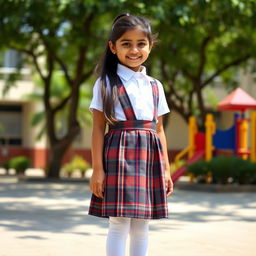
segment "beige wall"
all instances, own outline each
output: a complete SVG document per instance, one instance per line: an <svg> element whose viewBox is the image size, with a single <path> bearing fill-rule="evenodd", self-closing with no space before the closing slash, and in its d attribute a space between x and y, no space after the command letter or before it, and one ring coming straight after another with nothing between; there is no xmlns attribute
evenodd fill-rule
<svg viewBox="0 0 256 256"><path fill-rule="evenodd" d="M247 72L247 74L245 71L241 70L240 73L241 84L242 84L244 90L249 93L249 94L255 98L256 98L256 74L251 74Z"/></svg>
<svg viewBox="0 0 256 256"><path fill-rule="evenodd" d="M18 81L17 86L13 87L5 97L0 96L0 101L6 103L17 103L23 105L23 122L22 126L23 130L23 139L25 147L45 148L47 145L47 141L45 137L38 141L35 140L39 127L35 128L31 126L31 117L34 112L43 110L42 104L35 104L25 99L22 95L34 92L35 87L32 81L26 80L24 81ZM168 149L182 149L186 147L188 143L188 131L186 122L175 112L173 110L170 115L169 123L165 130L167 139ZM82 131L73 144L73 148L86 149L90 148L91 140L91 127L88 125L82 128ZM241 87L254 97L256 98L256 87L254 82L255 78L253 75L247 74L242 71L238 74L241 80ZM233 112L226 111L221 113L217 125L217 129L228 129L233 123ZM228 94L220 84L213 92L217 99L220 100L224 99ZM0 83L0 92L2 91L4 84L1 80Z"/></svg>
<svg viewBox="0 0 256 256"><path fill-rule="evenodd" d="M26 99L25 95L32 93L35 89L35 85L32 81L28 80L22 81L17 81L15 86L11 87L11 88L5 96L1 95L5 85L3 81L0 81L0 102L4 104L14 104L21 105L23 110L22 115L22 132L23 146L30 148L46 148L46 141L45 137L38 141L37 142L36 137L39 127L31 127L31 119L34 112L39 111L43 109L42 104L36 104L33 102Z"/></svg>
<svg viewBox="0 0 256 256"><path fill-rule="evenodd" d="M73 144L73 147L76 149L87 149L91 147L91 133L92 129L91 126L87 125L84 127L82 127L81 133L75 140Z"/></svg>
<svg viewBox="0 0 256 256"><path fill-rule="evenodd" d="M171 149L181 149L187 146L188 142L188 138L187 125L185 121L175 112L173 111L170 115L169 123L166 128L165 131L167 140L168 148ZM91 134L92 128L89 126L87 126L83 128L82 133L76 140L73 144L74 148L90 148L91 142Z"/></svg>
<svg viewBox="0 0 256 256"><path fill-rule="evenodd" d="M39 140L36 139L37 135L41 128L42 127L36 126L38 127L32 127L31 122L32 115L37 111L41 111L41 107L39 105L32 102L27 102L23 104L23 142L25 147L32 148L45 148L47 144L46 136L44 136Z"/></svg>
<svg viewBox="0 0 256 256"><path fill-rule="evenodd" d="M172 111L170 115L169 122L165 130L168 147L170 149L181 149L187 146L188 140L187 124L186 123L176 112ZM87 126L83 128L81 136L77 139L76 140L74 144L73 144L75 148L82 148L89 148L91 144L91 134L92 128L89 126ZM78 141L79 139L81 142L80 144Z"/></svg>
<svg viewBox="0 0 256 256"><path fill-rule="evenodd" d="M167 141L168 148L171 149L182 149L188 146L188 131L187 124L181 116L174 111L171 111L169 122L165 130L166 137Z"/></svg>
<svg viewBox="0 0 256 256"><path fill-rule="evenodd" d="M24 98L24 95L31 93L34 89L35 86L33 82L31 81L18 81L15 86L14 85L4 97L2 94L2 93L4 86L5 85L3 81L0 80L0 98L1 102L5 102L12 101L13 103L18 102L24 102L28 101Z"/></svg>

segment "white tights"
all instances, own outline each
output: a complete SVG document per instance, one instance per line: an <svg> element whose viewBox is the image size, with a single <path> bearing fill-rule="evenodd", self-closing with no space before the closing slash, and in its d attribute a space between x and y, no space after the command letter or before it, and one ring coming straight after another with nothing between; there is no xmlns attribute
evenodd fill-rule
<svg viewBox="0 0 256 256"><path fill-rule="evenodd" d="M109 217L109 229L107 239L107 247L106 245L107 256L125 256L126 241L129 233L130 235L130 256L146 256L148 247L148 220L144 219L127 218L121 217Z"/></svg>

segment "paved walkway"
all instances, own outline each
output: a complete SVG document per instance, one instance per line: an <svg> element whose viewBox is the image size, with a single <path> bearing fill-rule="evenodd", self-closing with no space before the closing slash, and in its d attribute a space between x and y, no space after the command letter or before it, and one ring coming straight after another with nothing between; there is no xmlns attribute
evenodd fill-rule
<svg viewBox="0 0 256 256"><path fill-rule="evenodd" d="M0 176L0 256L104 256L105 239L108 225L106 219L92 217L87 215L90 195L88 184L76 183L60 183L32 182L18 183L15 178ZM150 241L149 256L254 256L256 249L256 193L213 193L177 190L169 200L171 216L170 220L151 221L150 228Z"/></svg>

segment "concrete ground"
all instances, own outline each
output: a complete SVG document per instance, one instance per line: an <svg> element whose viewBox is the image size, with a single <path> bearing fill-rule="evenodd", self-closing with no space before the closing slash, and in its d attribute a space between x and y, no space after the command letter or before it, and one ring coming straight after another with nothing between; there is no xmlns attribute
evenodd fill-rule
<svg viewBox="0 0 256 256"><path fill-rule="evenodd" d="M36 182L17 182L17 178L10 176L0 176L0 256L104 256L105 241L108 224L107 219L98 218L87 215L90 197L90 192L87 183L58 183ZM154 220L150 222L150 241L149 256L254 256L256 249L256 193L213 193L179 190L177 185L174 194L169 198L170 220Z"/></svg>

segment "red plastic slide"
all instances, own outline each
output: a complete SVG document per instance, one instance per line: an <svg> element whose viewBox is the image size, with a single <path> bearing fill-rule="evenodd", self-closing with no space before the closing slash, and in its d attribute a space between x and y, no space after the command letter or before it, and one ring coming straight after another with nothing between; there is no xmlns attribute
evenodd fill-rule
<svg viewBox="0 0 256 256"><path fill-rule="evenodd" d="M206 151L202 150L197 152L196 152L193 157L187 160L185 165L179 168L176 172L172 174L172 181L175 183L181 176L185 174L186 170L186 167L185 166L189 164L193 163L199 160L204 156L205 152Z"/></svg>

